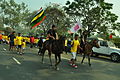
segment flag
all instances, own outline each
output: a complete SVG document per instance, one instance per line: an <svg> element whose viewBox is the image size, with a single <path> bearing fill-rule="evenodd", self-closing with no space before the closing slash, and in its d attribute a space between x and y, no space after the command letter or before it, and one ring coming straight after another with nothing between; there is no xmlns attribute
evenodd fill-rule
<svg viewBox="0 0 120 80"><path fill-rule="evenodd" d="M112 34L110 34L109 39L112 39L113 38Z"/></svg>
<svg viewBox="0 0 120 80"><path fill-rule="evenodd" d="M80 23L76 23L68 32L70 33L74 33L78 31L78 30L82 28L81 24Z"/></svg>
<svg viewBox="0 0 120 80"><path fill-rule="evenodd" d="M71 32L69 29L68 32L69 34L73 34L72 33L74 32Z"/></svg>
<svg viewBox="0 0 120 80"><path fill-rule="evenodd" d="M39 9L37 13L36 13L31 21L31 23L32 29L41 24L46 18L45 14L43 9L41 7L40 11Z"/></svg>

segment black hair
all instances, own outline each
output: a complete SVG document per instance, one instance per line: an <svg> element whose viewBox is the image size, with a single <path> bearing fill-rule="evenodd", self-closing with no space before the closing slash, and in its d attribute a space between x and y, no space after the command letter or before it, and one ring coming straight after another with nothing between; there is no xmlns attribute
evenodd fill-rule
<svg viewBox="0 0 120 80"><path fill-rule="evenodd" d="M22 35L20 34L22 33L18 33L18 36Z"/></svg>
<svg viewBox="0 0 120 80"><path fill-rule="evenodd" d="M75 34L75 37L80 36L77 34Z"/></svg>
<svg viewBox="0 0 120 80"><path fill-rule="evenodd" d="M56 27L53 23L52 28Z"/></svg>
<svg viewBox="0 0 120 80"><path fill-rule="evenodd" d="M25 39L23 39L23 42L25 42Z"/></svg>
<svg viewBox="0 0 120 80"><path fill-rule="evenodd" d="M14 34L16 32L14 31L11 33Z"/></svg>

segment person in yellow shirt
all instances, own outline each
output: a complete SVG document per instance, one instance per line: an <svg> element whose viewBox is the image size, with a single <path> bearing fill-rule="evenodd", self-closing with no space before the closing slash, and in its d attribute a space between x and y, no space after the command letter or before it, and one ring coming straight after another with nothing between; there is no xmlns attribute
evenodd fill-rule
<svg viewBox="0 0 120 80"><path fill-rule="evenodd" d="M2 34L0 32L0 45L2 41Z"/></svg>
<svg viewBox="0 0 120 80"><path fill-rule="evenodd" d="M18 37L16 37L14 40L14 48L16 51L18 44L16 43L18 43L16 38Z"/></svg>
<svg viewBox="0 0 120 80"><path fill-rule="evenodd" d="M25 39L23 39L22 44L22 53L24 53L24 51L26 48L26 43Z"/></svg>
<svg viewBox="0 0 120 80"><path fill-rule="evenodd" d="M22 54L22 39L24 38L21 37L21 33L18 33L18 37L16 37L17 42L18 46L18 51L17 49L18 54Z"/></svg>
<svg viewBox="0 0 120 80"><path fill-rule="evenodd" d="M76 66L75 62L77 51L78 48L82 48L80 47L80 43L78 39L79 36L76 34L75 33L75 37L71 44L72 44L71 49L72 59L70 61L70 65L71 65L76 68L77 68L77 64Z"/></svg>
<svg viewBox="0 0 120 80"><path fill-rule="evenodd" d="M65 52L67 55L67 50L68 52L67 47L68 40L66 38L65 43Z"/></svg>

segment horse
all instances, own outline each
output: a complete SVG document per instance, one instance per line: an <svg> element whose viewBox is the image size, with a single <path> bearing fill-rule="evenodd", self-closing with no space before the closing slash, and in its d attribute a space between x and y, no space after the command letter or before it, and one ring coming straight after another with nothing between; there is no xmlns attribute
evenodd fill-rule
<svg viewBox="0 0 120 80"><path fill-rule="evenodd" d="M49 40L48 40L43 43L42 52L41 50L42 56L42 63L43 63L45 51L48 50L49 60L50 58L50 63L51 65L49 66L52 66L51 54L53 53L55 56L55 69L58 70L60 69L57 67L58 65L61 61L61 53L63 53L65 46L65 37L61 36L60 37L58 40L53 40L51 44Z"/></svg>
<svg viewBox="0 0 120 80"><path fill-rule="evenodd" d="M81 64L82 64L84 60L86 55L88 56L88 63L90 67L91 65L90 60L90 56L91 56L93 51L92 50L93 47L101 48L100 47L98 43L98 40L94 39L96 40L89 41L91 42L87 42L84 44L83 51L83 58L81 62Z"/></svg>

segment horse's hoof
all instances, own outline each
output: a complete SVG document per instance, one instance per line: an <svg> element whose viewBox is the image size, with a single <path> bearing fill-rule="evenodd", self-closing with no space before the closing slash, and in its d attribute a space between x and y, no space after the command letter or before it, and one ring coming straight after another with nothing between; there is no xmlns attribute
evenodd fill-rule
<svg viewBox="0 0 120 80"><path fill-rule="evenodd" d="M60 70L57 66L55 69L55 70L59 71Z"/></svg>
<svg viewBox="0 0 120 80"><path fill-rule="evenodd" d="M88 65L91 67L91 64Z"/></svg>
<svg viewBox="0 0 120 80"><path fill-rule="evenodd" d="M61 69L58 68L55 70L59 71Z"/></svg>
<svg viewBox="0 0 120 80"><path fill-rule="evenodd" d="M50 69L52 69L54 67L50 65Z"/></svg>
<svg viewBox="0 0 120 80"><path fill-rule="evenodd" d="M43 65L45 62L42 62Z"/></svg>
<svg viewBox="0 0 120 80"><path fill-rule="evenodd" d="M44 56L44 54L42 53L37 53L39 54L37 55Z"/></svg>
<svg viewBox="0 0 120 80"><path fill-rule="evenodd" d="M52 66L54 65L50 65L50 68L54 67Z"/></svg>

